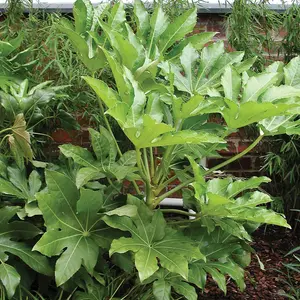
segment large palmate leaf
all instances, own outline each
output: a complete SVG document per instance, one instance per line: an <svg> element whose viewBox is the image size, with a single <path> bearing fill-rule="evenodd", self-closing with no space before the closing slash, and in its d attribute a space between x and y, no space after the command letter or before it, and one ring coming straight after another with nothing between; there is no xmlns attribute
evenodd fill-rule
<svg viewBox="0 0 300 300"><path fill-rule="evenodd" d="M220 179L213 179L207 182L206 190L203 194L202 199L198 196L198 207L200 206L202 221L208 222L207 226L211 232L215 226L219 226L224 230L240 238L251 239L241 224L247 221L258 223L264 223L277 225L286 227L290 227L283 216L274 212L261 205L271 202L273 200L268 195L258 191L245 193L246 190L257 188L261 183L269 182L269 179L265 177L253 177L247 180L238 180L234 181L232 178ZM195 177L196 182L200 180ZM202 180L199 184L203 184Z"/></svg>
<svg viewBox="0 0 300 300"><path fill-rule="evenodd" d="M19 210L19 207L6 207L0 209L0 278L7 292L8 297L11 298L15 292L16 288L20 281L20 277L15 268L6 263L9 258L9 253L20 258L26 264L37 272L47 275L52 275L52 270L47 259L38 253L32 251L32 248L25 243L20 241L33 238L42 233L39 229L30 223L22 221L15 221L9 222L16 214Z"/></svg>
<svg viewBox="0 0 300 300"><path fill-rule="evenodd" d="M225 105L221 112L227 124L231 128L240 128L248 125L254 123L258 122L271 117L276 116L287 114L290 107L289 104L281 103L279 104L275 104L268 102L261 103L252 101L241 103L242 104L226 99L225 100L226 105Z"/></svg>
<svg viewBox="0 0 300 300"><path fill-rule="evenodd" d="M176 293L182 295L185 299L192 300L197 300L197 294L195 288L187 283L180 275L176 274L170 272L165 269L161 269L153 275L144 282L147 283L153 282L153 295L156 300L168 300L172 299L171 296L171 288L173 288Z"/></svg>
<svg viewBox="0 0 300 300"><path fill-rule="evenodd" d="M158 260L161 266L174 273L180 274L182 277L187 279L188 273L188 260L194 258L205 258L198 249L193 246L193 242L175 230L168 227L160 211L151 212L143 202L129 195L128 200L128 204L137 206L137 215L131 218L115 216L108 216L104 217L104 221L110 226L125 231L129 231L131 235L130 239L123 237L113 241L110 250L110 254L117 253L124 253L130 251L135 252L135 265L139 273L140 280L142 281L148 278L152 275L159 269Z"/></svg>
<svg viewBox="0 0 300 300"><path fill-rule="evenodd" d="M236 283L241 290L245 289L244 276L244 272L243 268L247 266L250 262L250 254L251 248L249 247L241 240L219 228L210 233L200 225L196 224L190 228L185 232L192 238L199 241L199 246L201 250L206 256L206 262L199 260L190 264L189 269L189 281L197 285L200 288L204 290L207 279L207 274L211 275L218 285L220 289L226 293L226 276L229 275Z"/></svg>
<svg viewBox="0 0 300 300"><path fill-rule="evenodd" d="M98 259L99 252L99 248L109 248L112 239L115 235L115 231L106 226L98 212L103 209L104 197L102 192L82 189L80 192L73 182L66 176L55 171L50 171L46 170L46 175L47 191L40 192L37 196L39 206L43 214L47 230L34 247L34 249L49 257L54 256L59 256L55 269L55 277L57 285L61 285L71 278L79 269L83 265L89 273L92 273Z"/></svg>
<svg viewBox="0 0 300 300"><path fill-rule="evenodd" d="M137 171L136 164L136 155L134 151L129 151L123 154L123 156L116 162L117 150L114 140L108 131L102 127L100 133L92 129L89 129L92 145L96 158L94 157L92 153L85 149L78 146L68 145L64 145L60 146L60 149L65 156L72 158L78 164L83 167L83 168L78 171L76 179L76 185L80 187L86 184L89 180L102 178L106 176L120 180L127 178L129 179L138 176L134 173Z"/></svg>
<svg viewBox="0 0 300 300"><path fill-rule="evenodd" d="M23 210L22 215L26 215L30 217L41 214L36 202L35 195L40 189L42 184L40 176L36 170L31 172L28 178L27 178L25 169L21 169L17 167L7 167L2 177L0 177L0 193L13 196L19 199L25 200L25 205ZM20 210L17 215L21 216L21 212Z"/></svg>
<svg viewBox="0 0 300 300"><path fill-rule="evenodd" d="M204 95L208 93L210 88L217 87L220 85L220 79L226 68L227 67L241 61L244 53L240 52L224 53L224 46L223 42L218 42L204 48L201 53L200 57L200 61L198 64L198 53L194 47L190 44L184 48L180 57L181 67L173 63L168 64L166 63L160 65L169 78L174 75L174 84L178 90L189 93L191 95L198 94L202 94ZM183 70L184 76L182 73Z"/></svg>

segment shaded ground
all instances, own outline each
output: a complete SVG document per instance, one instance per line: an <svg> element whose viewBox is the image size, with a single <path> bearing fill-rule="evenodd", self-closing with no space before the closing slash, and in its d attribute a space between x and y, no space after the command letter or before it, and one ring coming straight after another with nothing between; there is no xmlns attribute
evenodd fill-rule
<svg viewBox="0 0 300 300"><path fill-rule="evenodd" d="M245 299L258 300L282 300L286 298L277 294L281 291L288 292L288 286L282 280L284 279L284 275L276 271L277 270L285 271L286 270L282 263L286 263L290 260L284 256L288 251L300 243L298 239L280 228L267 227L264 233L265 228L263 227L254 234L254 241L251 246L257 251L257 253L265 267L265 271L261 270L258 261L253 255L251 265L246 270L246 289L242 294L237 288L234 283L230 282L227 287L228 291L226 296L221 292L213 282L208 283L207 287L203 295L199 295L199 299L216 300L241 300ZM293 278L300 286L300 279L296 274Z"/></svg>

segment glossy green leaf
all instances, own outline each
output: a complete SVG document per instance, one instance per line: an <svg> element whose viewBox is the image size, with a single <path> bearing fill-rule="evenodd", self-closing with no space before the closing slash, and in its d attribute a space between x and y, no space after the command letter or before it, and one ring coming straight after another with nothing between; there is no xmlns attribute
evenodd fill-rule
<svg viewBox="0 0 300 300"><path fill-rule="evenodd" d="M90 86L95 92L99 98L103 101L108 108L113 108L116 104L116 103L120 101L120 99L118 95L114 90L107 86L107 85L104 81L87 76L82 77Z"/></svg>
<svg viewBox="0 0 300 300"><path fill-rule="evenodd" d="M153 283L153 294L156 300L169 300L171 295L171 286L169 283L162 279L159 279Z"/></svg>
<svg viewBox="0 0 300 300"><path fill-rule="evenodd" d="M278 79L278 73L262 73L255 76L250 77L246 85L245 86L242 97L242 102L257 101L257 100L262 93L263 93L275 83Z"/></svg>
<svg viewBox="0 0 300 300"><path fill-rule="evenodd" d="M24 243L19 241L22 238L32 238L39 234L40 234L40 230L33 225L23 221L19 222L9 222L10 219L19 211L19 207L7 207L9 206L0 209L0 252L0 258L4 263L8 258L7 252L19 257L26 264L37 272L47 275L52 275L52 270L47 259L43 256L38 253L34 252L31 247Z"/></svg>
<svg viewBox="0 0 300 300"><path fill-rule="evenodd" d="M189 43L197 50L201 50L207 42L208 43L214 37L216 33L214 32L203 32L198 34L194 34L188 37L185 37L182 41L177 44L174 45L171 50L167 55L167 59L174 59L179 56L182 52L182 51Z"/></svg>
<svg viewBox="0 0 300 300"><path fill-rule="evenodd" d="M115 79L117 87L120 97L123 101L129 105L133 104L132 103L132 87L126 78L124 74L124 70L119 62L113 57L112 53L108 52L108 51L103 49L103 51L109 64Z"/></svg>
<svg viewBox="0 0 300 300"><path fill-rule="evenodd" d="M176 18L174 22L170 23L166 29L161 36L160 40L159 47L160 52L164 53L165 51L177 41L185 37L186 34L190 33L193 29L196 23L197 19L197 8L195 7L191 9L184 12L183 14Z"/></svg>
<svg viewBox="0 0 300 300"><path fill-rule="evenodd" d="M261 101L264 102L273 102L280 99L295 97L300 97L300 89L295 88L291 86L282 85L280 86L273 86L266 91L260 98Z"/></svg>
<svg viewBox="0 0 300 300"><path fill-rule="evenodd" d="M74 2L73 12L75 23L75 29L77 33L81 34L86 33L87 30L89 30L93 16L93 7L89 1L83 0L76 0L75 4Z"/></svg>
<svg viewBox="0 0 300 300"><path fill-rule="evenodd" d="M98 47L93 57L91 59L89 56L89 48L87 43L86 40L77 33L71 29L67 27L61 26L63 25L58 25L59 30L67 35L71 42L78 55L81 60L85 65L92 73L98 70L103 68L106 62L105 56L100 48Z"/></svg>
<svg viewBox="0 0 300 300"><path fill-rule="evenodd" d="M130 251L135 252L135 263L141 281L145 280L155 273L159 268L157 259L160 259L160 265L172 272L177 273L187 279L187 258L203 256L192 244L190 240L185 237L178 232L167 227L165 221L161 212L157 211L153 214L142 201L131 196L128 200L128 204L137 205L137 215L131 218L114 216L108 217L104 217L104 220L109 226L130 232L132 238L127 238L123 237L113 241L110 251L110 256L114 253L124 253ZM172 252L168 251L172 248Z"/></svg>
<svg viewBox="0 0 300 300"><path fill-rule="evenodd" d="M197 300L198 298L195 288L190 285L187 283L182 281L178 281L177 283L173 285L174 290L178 293L182 295L184 295L185 298L189 300Z"/></svg>
<svg viewBox="0 0 300 300"><path fill-rule="evenodd" d="M265 102L267 103L259 103L251 101L239 104L232 101L225 99L226 107L222 109L222 114L229 128L240 128L250 124L255 123L267 118L284 114L290 107L286 104L281 104L275 105L271 103Z"/></svg>
<svg viewBox="0 0 300 300"><path fill-rule="evenodd" d="M241 79L239 75L235 69L230 66L227 66L221 79L221 80L224 91L225 97L230 100L235 101L237 101L240 92L241 86Z"/></svg>
<svg viewBox="0 0 300 300"><path fill-rule="evenodd" d="M67 157L71 157L74 161L80 165L91 168L97 170L98 170L95 165L96 161L92 155L87 149L69 144L66 144L59 147L62 153Z"/></svg>
<svg viewBox="0 0 300 300"><path fill-rule="evenodd" d="M2 262L0 265L0 279L2 283L5 288L7 293L8 299L12 298L15 293L16 289L20 282L20 276L14 267Z"/></svg>
<svg viewBox="0 0 300 300"><path fill-rule="evenodd" d="M134 1L134 12L137 24L137 35L140 39L144 39L145 40L150 28L149 15L142 1L141 0L138 0Z"/></svg>
<svg viewBox="0 0 300 300"><path fill-rule="evenodd" d="M113 7L110 14L109 15L109 19L108 24L109 24L111 28L117 29L119 27L126 21L126 17L124 8L124 4L121 0L120 2L116 3Z"/></svg>
<svg viewBox="0 0 300 300"><path fill-rule="evenodd" d="M148 38L148 55L151 59L155 53L155 48L157 44L158 40L167 28L169 24L169 22L167 16L160 5L157 5L150 19L150 27L151 25L150 35Z"/></svg>
<svg viewBox="0 0 300 300"><path fill-rule="evenodd" d="M59 255L55 269L55 277L57 285L61 285L71 278L79 269L83 265L90 274L96 265L99 253L99 247L104 248L109 247L111 240L114 236L114 232L104 224L97 212L103 206L103 195L101 191L84 190L78 191L75 185L69 178L62 174L54 171L46 171L47 192L42 192L38 194L39 207L43 213L47 230L33 248L49 257Z"/></svg>
<svg viewBox="0 0 300 300"><path fill-rule="evenodd" d="M284 67L284 80L286 85L292 86L296 88L299 88L300 86L300 58L299 56L294 58Z"/></svg>

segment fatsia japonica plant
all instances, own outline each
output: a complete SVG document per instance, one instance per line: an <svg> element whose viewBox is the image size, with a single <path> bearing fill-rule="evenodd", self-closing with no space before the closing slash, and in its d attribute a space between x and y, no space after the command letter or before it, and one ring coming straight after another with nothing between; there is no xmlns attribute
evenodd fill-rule
<svg viewBox="0 0 300 300"><path fill-rule="evenodd" d="M76 172L49 169L45 171L46 188L34 195L45 222L45 231L32 250L51 258L55 265L55 279L57 286L74 293L74 299L105 299L119 296L123 299L173 299L176 294L191 300L198 299L197 291L204 290L208 274L225 293L228 278L233 279L241 290L245 289L244 269L250 262L252 249L249 245L251 233L263 223L289 227L284 217L267 208L272 199L258 188L270 180L264 176L245 179L219 175L222 168L251 151L266 136L284 133L293 134L299 131L300 66L298 57L285 66L279 62L274 63L259 74L251 70L254 60L243 60L243 52L226 52L223 42L208 43L214 34L206 33L186 37L195 27L197 15L196 8L188 10L171 22L159 5L154 5L152 13L148 13L140 0L134 2L134 15L127 21L123 3L93 7L87 0L77 0L74 6L75 25L64 19L58 27L67 34L79 56L92 73L83 78L98 95L107 127L99 130L90 129L92 150L69 144L60 146L62 154L76 164ZM200 163L202 159L218 155L218 150L227 148L226 136L249 124L257 124L260 134L247 149L209 170ZM122 153L106 116L114 118L132 144L132 150ZM171 196L176 192L182 192L183 209L164 209L160 204L166 198ZM114 291L112 287L118 276L110 283L108 274L114 267L124 270L126 278L122 279ZM96 77L103 69L113 73L114 82L110 85ZM131 181L136 192L130 193L121 187ZM127 280L135 286L129 290L120 287ZM216 114L225 121L217 123L212 121ZM6 181L14 170L10 169L4 172ZM23 191L17 183L13 185L14 192ZM39 189L26 186L28 194ZM169 188L169 183L178 182L175 187Z"/></svg>
<svg viewBox="0 0 300 300"><path fill-rule="evenodd" d="M127 22L123 3L119 2L112 7L102 5L94 9L87 1L77 0L74 9L75 26L69 22L61 22L60 29L68 35L80 57L94 75L97 68L106 68L112 72L116 84L111 86L93 76L84 78L99 97L99 101L105 112L116 120L134 147L132 151L122 154L110 128L90 131L93 151L70 145L61 146L62 153L80 166L75 182L67 182L67 178L52 172L47 173L48 190L38 195L39 205L46 221L47 231L34 248L47 256L60 255L56 265L56 282L60 285L72 277L82 266L93 276L100 248L109 250L109 255L121 254L125 257L129 254L134 263L140 284L152 286L152 294L155 299L170 299L172 291L183 295L188 299L197 299L195 286L204 290L207 274L211 275L221 289L226 292L226 276L231 277L242 290L245 286L243 268L249 264L251 250L251 232L264 223L289 227L284 217L265 207L272 201L269 195L257 190L261 184L269 182L267 177L253 177L249 179L239 179L229 176L225 178L212 178L218 170L246 154L258 144L264 136L283 133L292 134L300 130L297 115L299 111L299 59L295 58L286 66L279 62L272 63L262 74L250 71L255 59L243 60L243 52L225 52L223 41L204 46L214 34L204 33L188 37L196 23L196 8L186 11L171 24L159 4L154 7L152 14L148 13L140 0L134 2L134 18ZM260 134L247 149L210 170L200 164L201 159L216 155L218 149L226 149L226 137L231 133L249 124L257 124ZM117 186L125 179L131 181L137 190L135 195L128 194L126 204L111 211L103 209L104 193L98 183L106 179L108 185ZM183 209L162 209L159 204L177 191L182 191ZM210 116L219 114L226 122L222 125L212 122ZM176 180L181 183L166 192L168 184ZM180 218L167 218L167 213L177 214ZM143 182L143 189L138 188L136 181ZM160 154L156 157L153 150L158 148Z"/></svg>

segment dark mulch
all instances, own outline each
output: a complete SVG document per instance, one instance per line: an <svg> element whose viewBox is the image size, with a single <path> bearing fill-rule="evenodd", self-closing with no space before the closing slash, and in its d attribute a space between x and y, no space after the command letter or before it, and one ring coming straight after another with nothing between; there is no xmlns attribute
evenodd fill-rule
<svg viewBox="0 0 300 300"><path fill-rule="evenodd" d="M281 291L288 292L288 286L283 282L284 276L275 270L285 271L287 269L281 264L288 262L290 258L284 257L288 251L299 244L299 239L288 232L280 228L270 227L265 228L263 227L254 233L254 239L252 246L256 251L261 261L265 267L265 271L261 270L258 261L253 254L251 264L246 270L246 288L244 292L240 292L233 282L229 282L227 294L226 296L220 291L212 280L210 280L203 294L199 295L199 299L216 300L242 300L246 299L257 300L281 300L288 299L278 294ZM295 281L300 279L295 277Z"/></svg>

